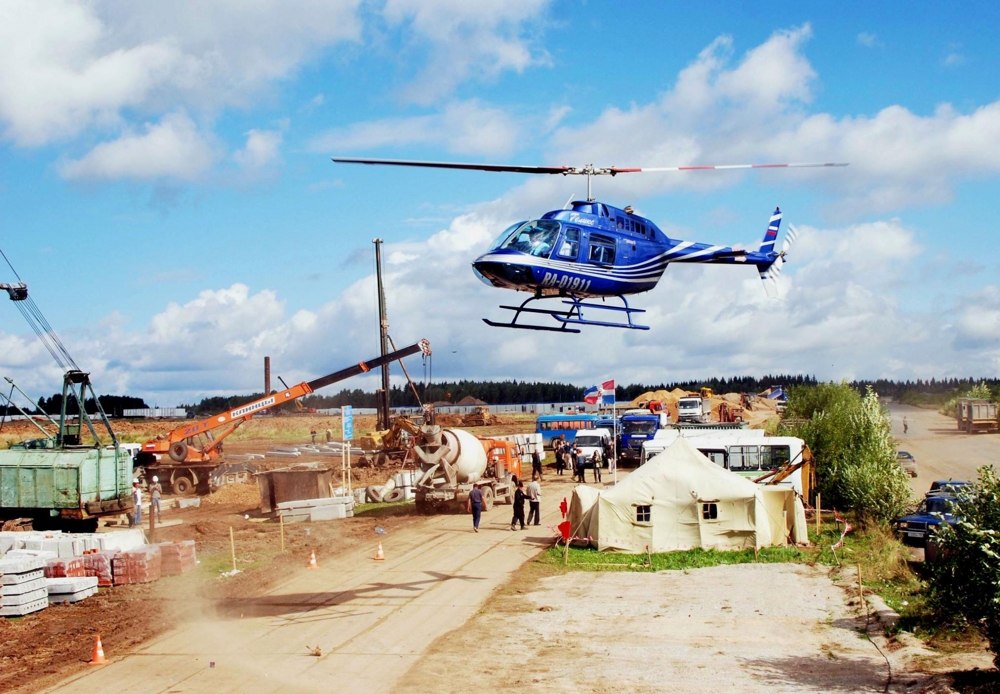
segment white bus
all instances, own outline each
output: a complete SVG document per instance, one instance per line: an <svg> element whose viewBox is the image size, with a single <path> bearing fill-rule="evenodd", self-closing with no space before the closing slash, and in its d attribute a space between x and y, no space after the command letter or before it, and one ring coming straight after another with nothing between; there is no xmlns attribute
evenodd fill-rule
<svg viewBox="0 0 1000 694"><path fill-rule="evenodd" d="M790 463L794 464L802 461L803 451L807 449L803 440L796 437L781 437L765 436L763 430L743 430L730 433L715 431L712 435L689 437L690 441L696 448L717 465L745 477L756 478ZM667 448L677 437L654 439L643 444L643 463ZM793 487L799 495L803 495L802 473L808 467L802 466L781 483Z"/></svg>

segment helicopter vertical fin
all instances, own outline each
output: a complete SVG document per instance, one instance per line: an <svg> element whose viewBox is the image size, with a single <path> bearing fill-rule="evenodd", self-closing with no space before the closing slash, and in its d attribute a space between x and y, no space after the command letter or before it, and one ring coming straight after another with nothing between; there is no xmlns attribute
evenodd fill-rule
<svg viewBox="0 0 1000 694"><path fill-rule="evenodd" d="M768 227L765 233L764 238L759 248L759 252L764 253L769 253L773 251L782 218L782 214L780 208L776 208L769 221Z"/></svg>

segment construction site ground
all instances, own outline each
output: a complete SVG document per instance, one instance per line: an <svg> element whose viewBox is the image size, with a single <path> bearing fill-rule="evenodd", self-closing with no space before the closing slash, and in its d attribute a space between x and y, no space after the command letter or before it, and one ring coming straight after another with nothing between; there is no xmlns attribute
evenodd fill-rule
<svg viewBox="0 0 1000 694"><path fill-rule="evenodd" d="M824 570L794 565L738 566L654 574L562 572L530 559L551 544L558 502L572 490L571 476L556 477L550 470L545 479L542 526L509 532L510 506L499 505L486 515L481 533L472 533L467 515L419 517L406 507L384 507L345 521L285 526L286 553L280 553L280 526L258 517L254 487L241 484L204 500L200 508L166 511L164 521L182 523L158 529L156 540L196 539L201 563L195 572L145 585L111 588L77 605L55 607L21 619L0 621L0 691L242 692L249 691L357 691L465 691L486 687L548 691L656 691L669 681L686 691L711 691L730 684L752 691L880 691L885 682L885 662L857 630L858 608L848 604L850 591L835 587ZM906 413L910 429L904 440L922 468L914 489L921 494L934 477L971 477L978 462L995 455L1000 436L952 434L953 421L926 410L894 409L894 431ZM929 672L990 667L988 653L914 653L892 642L897 691L918 691L928 683ZM112 664L101 668L86 667L98 631ZM229 529L234 532L238 575L220 578L231 567ZM373 561L377 541L382 540L387 561ZM315 548L320 568L312 572L304 567ZM383 473L355 471L377 482ZM304 443L300 423L293 440Z"/></svg>

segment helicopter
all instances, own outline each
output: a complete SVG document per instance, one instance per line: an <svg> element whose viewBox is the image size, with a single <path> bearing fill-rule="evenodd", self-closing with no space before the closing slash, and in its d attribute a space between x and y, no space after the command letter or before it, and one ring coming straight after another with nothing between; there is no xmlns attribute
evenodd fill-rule
<svg viewBox="0 0 1000 694"><path fill-rule="evenodd" d="M646 311L629 305L627 297L654 289L669 263L697 263L755 265L768 297L777 298L777 280L789 251L797 237L797 230L790 224L780 251L774 251L783 212L777 207L771 216L762 241L747 247L718 245L671 239L650 220L636 214L631 206L620 208L595 200L592 193L592 177L633 173L786 168L843 167L847 163L801 163L749 164L634 168L582 166L525 166L407 160L333 157L335 163L400 166L548 175L581 175L587 177L587 200L572 200L562 209L547 212L538 219L521 221L508 227L472 265L477 278L494 287L529 292L533 294L518 306L502 305L498 308L515 312L509 323L482 319L494 327L573 333L581 332L577 325L646 330L650 327L636 322L632 316ZM551 317L556 324L524 323L522 315ZM562 303L558 308L541 308L537 302L555 299ZM595 311L612 312L599 314L597 321L584 315L592 316ZM610 298L620 300L621 305L607 302Z"/></svg>

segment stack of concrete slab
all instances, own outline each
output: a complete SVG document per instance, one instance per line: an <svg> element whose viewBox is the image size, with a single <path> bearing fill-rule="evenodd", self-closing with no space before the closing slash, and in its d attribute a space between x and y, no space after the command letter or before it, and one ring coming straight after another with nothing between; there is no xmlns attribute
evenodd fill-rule
<svg viewBox="0 0 1000 694"><path fill-rule="evenodd" d="M22 557L8 558L0 559L0 616L23 616L48 607L48 595L45 583L44 572L45 562L37 557Z"/></svg>
<svg viewBox="0 0 1000 694"><path fill-rule="evenodd" d="M114 585L154 582L161 577L161 563L162 553L159 545L144 545L125 552L121 552L115 555L112 561Z"/></svg>
<svg viewBox="0 0 1000 694"><path fill-rule="evenodd" d="M0 532L0 555L20 551L47 558L80 556L87 552L95 550L116 550L125 551L145 544L145 538L142 529L134 528L105 533L63 533L55 531Z"/></svg>
<svg viewBox="0 0 1000 694"><path fill-rule="evenodd" d="M98 593L98 577L69 577L49 578L45 579L48 603L53 604L76 603Z"/></svg>
<svg viewBox="0 0 1000 694"><path fill-rule="evenodd" d="M47 563L45 569L45 578L71 578L86 577L86 573L84 561L84 557L71 557L67 558L62 558L50 559Z"/></svg>
<svg viewBox="0 0 1000 694"><path fill-rule="evenodd" d="M186 541L160 543L161 555L161 576L182 575L194 569L196 565L195 544L194 540L184 540Z"/></svg>
<svg viewBox="0 0 1000 694"><path fill-rule="evenodd" d="M312 522L341 519L353 516L354 496L338 496L336 497L290 501L277 504L277 509L284 522Z"/></svg>
<svg viewBox="0 0 1000 694"><path fill-rule="evenodd" d="M83 558L86 576L96 578L100 587L111 587L113 584L113 559L118 552L114 550L96 551L85 554Z"/></svg>

